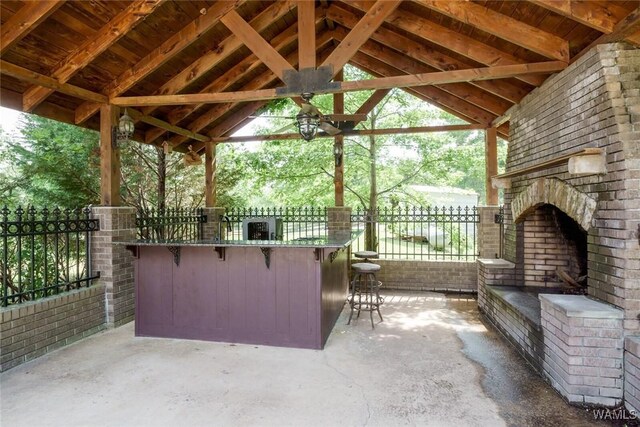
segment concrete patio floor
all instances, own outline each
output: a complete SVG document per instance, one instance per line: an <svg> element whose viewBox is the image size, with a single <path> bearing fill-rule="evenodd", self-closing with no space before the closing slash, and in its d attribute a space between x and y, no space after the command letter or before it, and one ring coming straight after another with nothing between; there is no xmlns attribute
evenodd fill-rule
<svg viewBox="0 0 640 427"><path fill-rule="evenodd" d="M106 331L4 373L0 376L1 426L270 426L352 426L356 425L511 426L603 425L594 421L590 411L569 406L527 366L493 329L487 329L479 319L475 300L432 293L395 293L387 296L383 309L384 322L371 329L368 314L351 325L345 325L349 312L344 310L323 351L304 350L223 343L133 337L133 324Z"/></svg>

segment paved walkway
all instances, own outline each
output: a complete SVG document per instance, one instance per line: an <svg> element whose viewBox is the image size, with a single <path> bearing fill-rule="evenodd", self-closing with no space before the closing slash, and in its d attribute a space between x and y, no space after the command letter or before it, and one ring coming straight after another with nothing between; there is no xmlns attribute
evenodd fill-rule
<svg viewBox="0 0 640 427"><path fill-rule="evenodd" d="M475 300L448 298L435 293L399 294L387 295L383 311L385 321L372 330L367 316L347 326L348 310L344 310L323 352L319 351L181 340L134 338L132 324L104 332L2 374L0 380L2 426L249 426L350 426L361 425L384 426L414 425L453 426L524 426L590 425L591 419L587 411L570 407L523 363L508 346L478 320Z"/></svg>

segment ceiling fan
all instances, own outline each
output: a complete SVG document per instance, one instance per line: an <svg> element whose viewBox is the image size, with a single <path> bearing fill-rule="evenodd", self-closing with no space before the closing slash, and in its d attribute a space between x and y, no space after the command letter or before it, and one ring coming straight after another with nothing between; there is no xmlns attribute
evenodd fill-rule
<svg viewBox="0 0 640 427"><path fill-rule="evenodd" d="M295 119L297 127L302 138L309 142L317 135L318 129L332 136L340 134L345 129L352 129L355 123L366 120L366 114L323 114L316 106L311 103L311 100L314 95L313 93L301 93L302 101L300 110L296 116L249 116L253 118L282 118Z"/></svg>

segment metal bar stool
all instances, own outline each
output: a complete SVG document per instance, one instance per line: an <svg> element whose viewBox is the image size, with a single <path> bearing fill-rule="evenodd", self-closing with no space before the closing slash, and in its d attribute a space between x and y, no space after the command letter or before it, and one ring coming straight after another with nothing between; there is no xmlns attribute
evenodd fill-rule
<svg viewBox="0 0 640 427"><path fill-rule="evenodd" d="M377 252L373 251L359 251L354 253L354 257L361 259L363 259L365 263L370 262L371 259L377 259L379 255L378 254Z"/></svg>
<svg viewBox="0 0 640 427"><path fill-rule="evenodd" d="M380 270L380 265L369 263L356 263L351 266L354 272L354 277L351 286L351 293L350 306L351 310L348 322L349 325L356 309L359 317L361 310L370 311L370 316L372 328L375 328L373 318L373 311L376 310L382 322L383 320L379 307L383 301L379 294L379 291L381 283L377 280L375 273Z"/></svg>

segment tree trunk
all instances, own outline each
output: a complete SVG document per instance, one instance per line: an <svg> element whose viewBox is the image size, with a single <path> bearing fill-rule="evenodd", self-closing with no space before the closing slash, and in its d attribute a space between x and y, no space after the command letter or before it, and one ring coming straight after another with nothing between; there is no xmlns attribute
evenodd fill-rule
<svg viewBox="0 0 640 427"><path fill-rule="evenodd" d="M166 175L167 171L166 154L162 148L156 148L157 153L158 181L157 189L158 193L158 202L157 202L159 210L164 210L166 207Z"/></svg>

